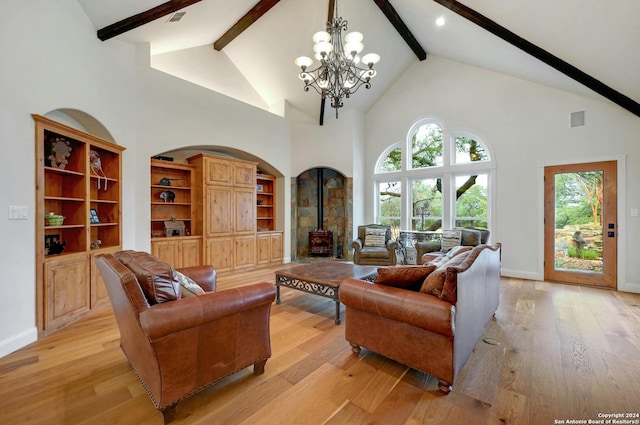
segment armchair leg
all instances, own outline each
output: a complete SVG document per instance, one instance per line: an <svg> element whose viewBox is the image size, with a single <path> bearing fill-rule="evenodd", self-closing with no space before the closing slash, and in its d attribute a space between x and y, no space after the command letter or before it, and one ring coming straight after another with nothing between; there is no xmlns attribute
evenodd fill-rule
<svg viewBox="0 0 640 425"><path fill-rule="evenodd" d="M259 362L254 363L254 374L256 375L260 375L264 373L265 369L266 362L267 360L266 359Z"/></svg>
<svg viewBox="0 0 640 425"><path fill-rule="evenodd" d="M358 344L350 343L353 354L359 356L360 352L361 352L361 348Z"/></svg>
<svg viewBox="0 0 640 425"><path fill-rule="evenodd" d="M447 381L440 379L439 378L438 384L438 388L443 392L446 394L448 394L451 392L452 388L452 383L450 383Z"/></svg>
<svg viewBox="0 0 640 425"><path fill-rule="evenodd" d="M163 417L163 424L167 424L171 422L175 419L176 415L176 412L177 404L172 404L174 405L169 406L166 408L161 410Z"/></svg>

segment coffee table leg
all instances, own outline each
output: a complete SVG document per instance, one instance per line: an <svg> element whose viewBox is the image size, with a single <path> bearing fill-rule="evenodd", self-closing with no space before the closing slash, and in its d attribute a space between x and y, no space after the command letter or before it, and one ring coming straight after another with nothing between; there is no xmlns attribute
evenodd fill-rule
<svg viewBox="0 0 640 425"><path fill-rule="evenodd" d="M276 276L276 290L277 294L276 299L276 304L281 304L280 291L280 277L278 276Z"/></svg>
<svg viewBox="0 0 640 425"><path fill-rule="evenodd" d="M340 313L340 301L338 300L335 301L336 305L336 309L335 324L337 325L341 324Z"/></svg>

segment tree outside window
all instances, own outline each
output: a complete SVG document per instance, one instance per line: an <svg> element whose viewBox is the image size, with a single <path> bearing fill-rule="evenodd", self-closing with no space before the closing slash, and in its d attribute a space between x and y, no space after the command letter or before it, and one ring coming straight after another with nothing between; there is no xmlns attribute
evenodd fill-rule
<svg viewBox="0 0 640 425"><path fill-rule="evenodd" d="M380 174L393 171L398 173L398 180L393 182L378 182L378 223L391 225L396 229L408 229L418 231L435 231L445 228L470 226L488 228L490 220L489 213L490 196L488 182L492 173L491 160L487 147L474 135L466 133L448 133L437 123L432 120L425 120L414 126L407 139L407 151L410 156L406 162L408 169L403 167L403 148L397 147L381 158L376 173ZM408 189L405 195L411 197L407 202L403 201L402 184ZM477 163L487 163L479 168ZM443 208L451 204L451 208Z"/></svg>

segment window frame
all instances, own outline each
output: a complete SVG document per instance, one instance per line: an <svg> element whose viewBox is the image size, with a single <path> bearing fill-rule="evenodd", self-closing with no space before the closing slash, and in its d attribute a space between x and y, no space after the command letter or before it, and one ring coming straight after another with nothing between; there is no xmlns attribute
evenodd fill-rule
<svg viewBox="0 0 640 425"><path fill-rule="evenodd" d="M442 229L448 229L453 228L457 220L456 213L456 177L462 175L476 175L485 174L487 178L487 225L488 229L494 228L495 194L495 159L490 147L482 138L473 133L465 131L448 131L441 122L433 118L423 118L411 125L403 143L397 142L385 149L376 162L373 178L374 204L374 222L379 223L381 219L379 189L381 183L399 181L401 185L401 208L400 227L403 231L412 229L413 207L412 203L413 189L413 182L419 180L441 178L443 203L442 208ZM413 162L412 134L425 124L436 124L442 129L443 165L421 168L412 168ZM471 138L480 144L488 156L487 160L475 161L460 163L456 163L456 140L459 137ZM380 167L390 153L397 148L401 148L401 171L381 171Z"/></svg>

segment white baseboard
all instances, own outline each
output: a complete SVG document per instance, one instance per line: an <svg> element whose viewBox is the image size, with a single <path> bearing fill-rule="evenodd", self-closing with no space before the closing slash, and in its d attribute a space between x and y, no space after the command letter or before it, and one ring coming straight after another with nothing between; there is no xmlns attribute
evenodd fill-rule
<svg viewBox="0 0 640 425"><path fill-rule="evenodd" d="M37 327L33 327L21 333L0 341L0 358L1 358L33 342L37 341L38 337Z"/></svg>
<svg viewBox="0 0 640 425"><path fill-rule="evenodd" d="M501 271L501 276L506 277L510 277L531 280L541 280L542 278L538 273L534 272L529 272L518 270L514 270L502 268Z"/></svg>
<svg viewBox="0 0 640 425"><path fill-rule="evenodd" d="M640 294L640 283L636 283L626 282L627 283L622 283L618 288L619 291L629 292L636 293Z"/></svg>

